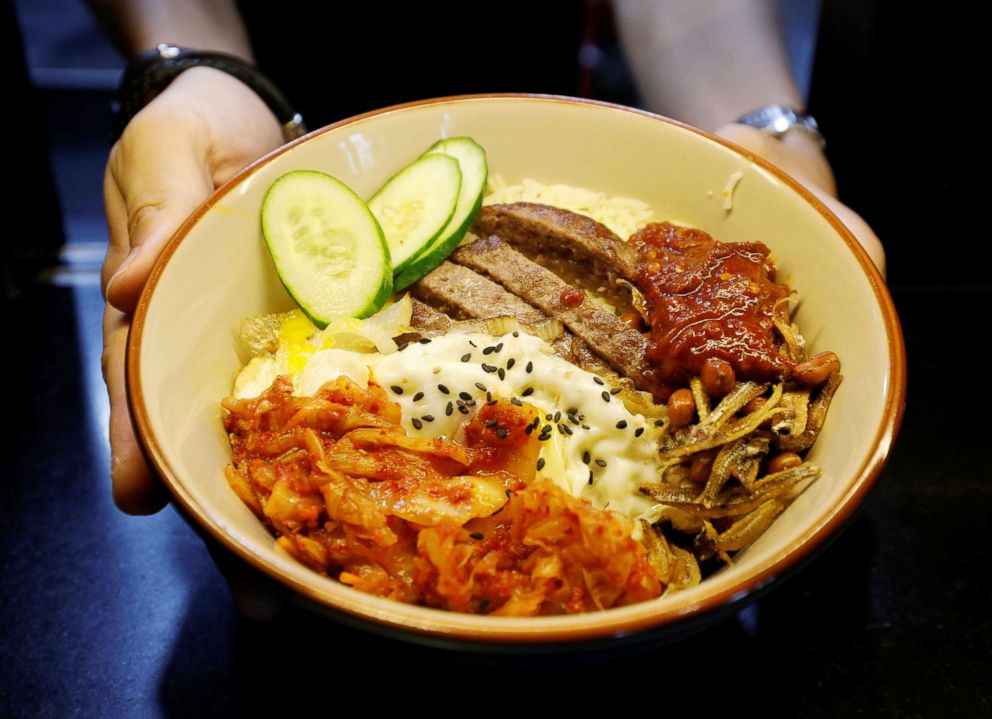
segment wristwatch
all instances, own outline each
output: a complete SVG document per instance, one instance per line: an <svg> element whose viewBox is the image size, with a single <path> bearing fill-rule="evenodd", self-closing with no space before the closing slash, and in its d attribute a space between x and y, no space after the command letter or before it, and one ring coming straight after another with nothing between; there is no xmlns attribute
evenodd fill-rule
<svg viewBox="0 0 992 719"><path fill-rule="evenodd" d="M810 115L784 105L773 104L756 109L739 117L736 122L754 127L774 137L780 139L788 132L793 129L799 130L806 133L815 139L820 145L821 149L825 148L825 140L818 127L816 120Z"/></svg>
<svg viewBox="0 0 992 719"><path fill-rule="evenodd" d="M186 70L198 66L212 67L233 76L252 89L269 108L280 122L285 140L289 141L305 134L306 129L302 116L293 109L285 97L268 78L253 65L238 57L222 53L185 48L163 43L131 60L121 78L117 100L113 109L113 140L119 138L129 121L149 102L170 84L174 78Z"/></svg>

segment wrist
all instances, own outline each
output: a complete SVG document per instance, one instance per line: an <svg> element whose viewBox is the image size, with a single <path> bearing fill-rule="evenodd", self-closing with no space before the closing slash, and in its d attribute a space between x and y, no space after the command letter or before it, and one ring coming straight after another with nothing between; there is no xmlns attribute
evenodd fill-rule
<svg viewBox="0 0 992 719"><path fill-rule="evenodd" d="M288 141L300 136L306 132L302 117L294 111L287 100L269 79L251 64L238 57L222 53L188 49L160 43L156 48L141 55L130 62L121 79L118 103L114 113L114 137L119 137L127 123L148 103L180 76L195 68L210 68L231 76L250 89L266 105L282 126L284 139Z"/></svg>

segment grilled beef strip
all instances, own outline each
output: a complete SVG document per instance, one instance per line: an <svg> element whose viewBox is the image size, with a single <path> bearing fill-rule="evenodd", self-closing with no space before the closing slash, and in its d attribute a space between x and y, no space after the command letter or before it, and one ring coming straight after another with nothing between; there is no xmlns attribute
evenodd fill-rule
<svg viewBox="0 0 992 719"><path fill-rule="evenodd" d="M408 288L414 297L412 325L418 329L446 331L451 325L451 319L487 319L503 316L512 316L525 325L539 325L549 319L548 315L503 288L491 280L466 267L447 261ZM585 343L566 330L561 336L550 343L555 353L564 359L586 370L600 374L613 372ZM447 320L447 324L440 323L439 317Z"/></svg>
<svg viewBox="0 0 992 719"><path fill-rule="evenodd" d="M453 261L485 274L519 297L534 305L551 317L557 317L570 330L618 372L628 377L641 389L651 390L653 373L646 363L645 354L648 342L643 335L623 322L614 314L602 308L586 297L573 307L562 302L568 299L570 287L555 274L527 258L498 237L490 236L458 249L452 256Z"/></svg>
<svg viewBox="0 0 992 719"><path fill-rule="evenodd" d="M411 286L410 291L413 296L455 319L485 319L501 316L512 316L524 324L537 325L547 320L547 315L518 297L504 290L501 286L465 267L448 262L444 262Z"/></svg>
<svg viewBox="0 0 992 719"><path fill-rule="evenodd" d="M602 224L588 217L567 210L535 203L519 202L510 204L498 204L482 207L472 231L480 237L496 235L533 261L550 270L571 285L598 293L625 312L633 308L629 288L617 283L620 278L632 283L636 277L638 260L637 251Z"/></svg>

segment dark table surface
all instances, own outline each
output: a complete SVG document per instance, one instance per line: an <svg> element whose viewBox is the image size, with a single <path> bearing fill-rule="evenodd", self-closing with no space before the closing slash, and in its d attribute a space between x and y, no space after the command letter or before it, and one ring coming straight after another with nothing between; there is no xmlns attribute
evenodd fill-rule
<svg viewBox="0 0 992 719"><path fill-rule="evenodd" d="M488 662L385 640L289 609L271 622L239 619L226 584L200 540L171 507L152 517L126 517L110 501L105 399L99 369L101 299L97 286L71 288L35 284L4 310L16 420L4 432L0 541L0 717L223 716L311 705L329 713L360 702L376 708L448 707L468 711L528 690L532 702L563 708L603 701L619 710L633 705L713 711L750 707L772 715L886 716L990 715L992 640L988 561L992 488L984 452L989 383L967 374L968 390L958 394L946 380L947 360L960 338L975 336L972 312L944 314L948 301L957 307L988 307L988 289L895 291L905 332L910 366L907 413L888 465L859 515L813 562L756 601L678 643L625 656L589 657L551 663ZM449 693L465 687L483 698L481 703L450 702Z"/></svg>

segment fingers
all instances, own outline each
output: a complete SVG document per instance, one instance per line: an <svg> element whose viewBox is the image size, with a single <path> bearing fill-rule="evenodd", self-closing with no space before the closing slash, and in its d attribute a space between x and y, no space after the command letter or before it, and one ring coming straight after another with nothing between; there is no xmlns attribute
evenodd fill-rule
<svg viewBox="0 0 992 719"><path fill-rule="evenodd" d="M243 618L254 621L267 621L273 619L285 610L285 604L278 594L275 582L234 555L208 535L204 542L215 564L228 583L238 615Z"/></svg>
<svg viewBox="0 0 992 719"><path fill-rule="evenodd" d="M105 295L109 304L124 312L133 311L142 288L157 257L168 240L192 212L209 197L213 189L203 138L195 120L157 110L143 117L141 113L136 116L112 151L105 180L105 201L111 237L105 268Z"/></svg>
<svg viewBox="0 0 992 719"><path fill-rule="evenodd" d="M111 473L114 501L121 510L129 514L149 514L159 511L167 503L168 495L164 487L147 465L134 435L126 396L125 381L125 351L130 319L123 313L108 305L104 315L104 347L102 361L104 378L108 391L110 403L110 417Z"/></svg>

